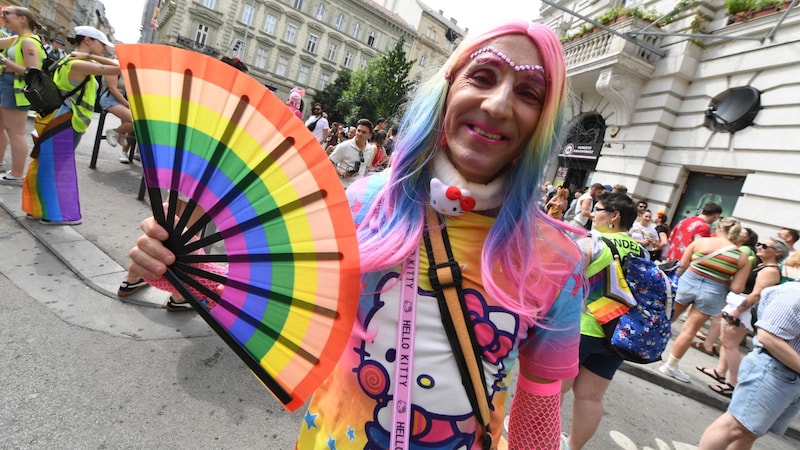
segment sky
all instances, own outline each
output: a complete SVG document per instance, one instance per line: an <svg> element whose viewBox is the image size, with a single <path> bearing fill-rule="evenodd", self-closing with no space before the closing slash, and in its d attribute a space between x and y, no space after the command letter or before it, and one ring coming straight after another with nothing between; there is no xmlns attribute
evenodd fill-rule
<svg viewBox="0 0 800 450"><path fill-rule="evenodd" d="M505 19L521 19L530 20L538 16L540 2L527 0L495 0L478 2L477 0L422 0L434 10L442 10L447 18L456 18L459 27L473 30L481 28L486 24L496 22ZM115 36L118 41L129 43L136 43L139 38L139 29L145 0L102 0L106 7L107 17L115 31Z"/></svg>

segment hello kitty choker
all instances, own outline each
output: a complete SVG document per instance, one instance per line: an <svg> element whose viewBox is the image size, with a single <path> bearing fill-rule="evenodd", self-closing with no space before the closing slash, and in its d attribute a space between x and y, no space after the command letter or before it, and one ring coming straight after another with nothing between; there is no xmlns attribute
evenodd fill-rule
<svg viewBox="0 0 800 450"><path fill-rule="evenodd" d="M528 70L540 72L541 75L547 79L544 67L540 65L516 65L513 60L497 49L491 46L486 46L474 52L470 55L470 59L475 59L479 55L488 52L494 53L516 71L524 71Z"/></svg>
<svg viewBox="0 0 800 450"><path fill-rule="evenodd" d="M487 211L501 206L505 195L505 183L508 177L508 173L503 173L487 184L483 184L467 181L451 163L444 151L439 149L434 157L430 167L431 177L440 180L443 187L442 193L447 197L447 188L454 186L460 190L461 197L453 196L451 191L449 200L457 202L456 206L461 206L461 211L450 215L458 215L463 214L464 209L476 211ZM462 201L464 197L471 197L471 200ZM440 199L446 202L444 197L440 197ZM440 212L445 213L437 207Z"/></svg>

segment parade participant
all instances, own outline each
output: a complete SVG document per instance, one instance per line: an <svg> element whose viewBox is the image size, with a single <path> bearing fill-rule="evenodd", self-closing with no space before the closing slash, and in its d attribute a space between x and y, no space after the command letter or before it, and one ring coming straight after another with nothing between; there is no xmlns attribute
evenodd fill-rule
<svg viewBox="0 0 800 450"><path fill-rule="evenodd" d="M54 81L61 91L69 92L86 80L85 87L74 94L54 113L45 128L39 132L39 137L34 149L37 154L28 169L23 187L22 209L32 218L40 218L43 224L75 225L81 223L81 217L75 156L76 149L92 118L96 99L97 83L96 75L119 75L120 71L117 61L101 56L114 47L103 32L89 26L77 26L75 30L76 36L68 41L77 47L65 64L61 65L54 75Z"/></svg>
<svg viewBox="0 0 800 450"><path fill-rule="evenodd" d="M690 243L683 254L678 271L680 275L673 310L673 322L685 312L690 305L692 306L678 336L674 340L667 362L657 369L664 374L685 383L690 383L690 377L679 368L679 362L690 346L698 330L710 317L721 314L728 291L742 293L751 268L748 259L734 243L738 238L741 230L740 222L736 219L727 217L719 220L714 236L698 238Z"/></svg>
<svg viewBox="0 0 800 450"><path fill-rule="evenodd" d="M579 360L580 368L577 377L564 383L562 393L573 390L572 420L570 434L563 439L565 445L561 447L573 450L581 450L595 433L603 416L603 398L616 372L623 362L622 358L610 348L603 325L627 312L628 308L620 306L614 310L604 309L605 317L600 317L600 310L593 314L591 302L600 301L607 291L607 268L613 261L613 252L604 241L596 239L593 247L599 250L586 270L590 286L597 287L591 291L587 299L588 308L581 315L581 330ZM646 252L627 233L637 216L636 206L628 195L619 193L602 193L598 197L592 218L593 222L593 236L597 233L614 244L621 259L629 255L646 258Z"/></svg>
<svg viewBox="0 0 800 450"><path fill-rule="evenodd" d="M800 376L800 283L790 282L763 290L758 313L759 317L756 323L757 334L753 341L753 349L742 361L739 373L739 382L726 412L708 426L703 434L698 446L698 450L736 449L749 450L758 438L769 432L782 436L800 409L800 385L797 381Z"/></svg>
<svg viewBox="0 0 800 450"><path fill-rule="evenodd" d="M21 91L26 86L22 76L28 67L40 67L45 54L40 38L33 33L42 27L34 14L26 8L17 6L8 6L2 12L8 30L16 35L0 39L0 46L3 50L0 61L4 69L0 78L0 125L8 135L11 151L11 169L0 176L0 184L21 185L29 151L26 139L26 124L30 103ZM0 163L4 161L5 145L0 150Z"/></svg>
<svg viewBox="0 0 800 450"><path fill-rule="evenodd" d="M543 214L533 193L542 182L546 162L557 152L565 97L566 75L561 45L555 33L544 25L521 21L507 23L482 33L469 34L434 77L418 88L403 117L390 169L358 181L347 190L357 224L363 283L358 323L340 363L311 399L298 441L298 449L327 448L334 443L337 449L391 448L481 448L491 435L494 449L501 444L508 375L514 359L518 357L520 373L509 419L509 448L524 449L558 448L560 436L559 408L561 381L577 375L578 325L583 293L583 254L558 223ZM431 227L430 234L447 231L456 265L462 268L463 290L491 405L491 423L485 430L477 420L457 366L455 353L449 342L428 273L429 261L423 240L427 215L434 214L427 206L435 193L428 187L439 183L461 194L463 214L442 217L445 227ZM404 384L395 371L399 318L398 305L403 283L392 283L419 251L416 309L413 372ZM161 243L168 233L151 218L141 223L145 234L131 251L131 269L147 278L160 278L175 258ZM391 412L402 405L412 415L405 427L397 427ZM411 390L411 404L394 401L403 385Z"/></svg>

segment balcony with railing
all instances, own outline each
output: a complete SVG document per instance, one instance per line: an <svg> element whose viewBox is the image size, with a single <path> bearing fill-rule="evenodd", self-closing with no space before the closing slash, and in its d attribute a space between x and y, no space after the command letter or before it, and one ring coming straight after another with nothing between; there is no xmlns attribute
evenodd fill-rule
<svg viewBox="0 0 800 450"><path fill-rule="evenodd" d="M589 72L597 73L620 64L644 76L649 76L654 70L653 63L660 58L657 50L660 44L661 37L652 35L638 35L634 37L638 43L600 28L595 28L581 36L575 37L563 44L563 48L568 72L571 76ZM640 30L647 26L649 22L634 17L619 21L608 27L619 33Z"/></svg>
<svg viewBox="0 0 800 450"><path fill-rule="evenodd" d="M203 44L199 44L190 38L178 35L170 35L164 43L168 45L171 45L205 54L215 58L219 56L222 52L218 48Z"/></svg>

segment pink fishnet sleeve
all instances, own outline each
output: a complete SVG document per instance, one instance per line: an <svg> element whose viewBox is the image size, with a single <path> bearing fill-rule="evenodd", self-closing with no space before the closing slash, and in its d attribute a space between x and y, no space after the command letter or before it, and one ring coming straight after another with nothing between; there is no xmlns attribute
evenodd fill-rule
<svg viewBox="0 0 800 450"><path fill-rule="evenodd" d="M517 383L516 392L512 402L508 427L508 449L517 449L559 450L561 429L560 416L560 397L561 381L545 384L537 383L529 380L520 374Z"/></svg>
<svg viewBox="0 0 800 450"><path fill-rule="evenodd" d="M177 294L177 290L169 283L165 277L163 277L158 280L153 280L147 279L148 284L158 289L166 291L172 294ZM196 265L199 268L206 271L222 275L227 274L227 267L212 263L201 263ZM212 291L216 291L219 283L207 279L194 277L196 280ZM205 298L205 295L190 286L189 289L195 297L201 299Z"/></svg>

